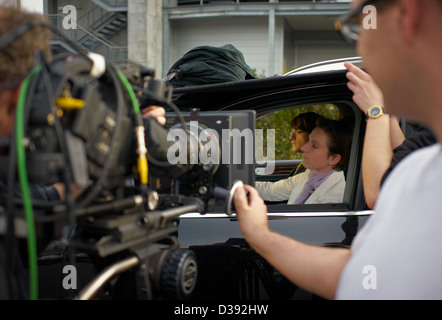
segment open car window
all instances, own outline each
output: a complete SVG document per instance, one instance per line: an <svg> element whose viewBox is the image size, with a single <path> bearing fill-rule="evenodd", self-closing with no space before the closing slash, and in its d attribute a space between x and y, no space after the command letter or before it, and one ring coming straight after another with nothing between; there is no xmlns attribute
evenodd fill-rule
<svg viewBox="0 0 442 320"><path fill-rule="evenodd" d="M297 106L276 111L259 117L256 122L256 131L262 130L263 136L257 135L256 137L258 146L262 146L266 154L258 147L255 154L257 163L256 174L256 181L276 181L288 177L291 172L302 162L302 156L301 152L293 153L290 137L292 131L291 124L292 119L303 113L310 112L316 113L330 119L338 120L341 115L339 108L333 104L317 104L319 105ZM275 145L274 150L267 145L269 138L268 134L270 130L273 130L275 138ZM269 166L264 162L269 159L274 159L276 163L275 167ZM264 167L270 167L270 170L265 170Z"/></svg>
<svg viewBox="0 0 442 320"><path fill-rule="evenodd" d="M275 162L274 170L266 170L269 166L264 162L265 158L260 158L262 152L257 151L256 158L257 164L255 172L256 174L256 181L266 181L275 182L289 177L291 172L302 162L302 153L293 153L290 137L292 119L301 113L314 112L330 119L337 120L344 118L350 119L354 127L353 136L348 168L344 172L346 180L346 186L343 203L291 205L287 205L286 201L278 202L267 202L269 213L276 212L302 212L317 211L321 212L347 210L353 200L354 196L353 192L355 184L358 183L359 171L358 155L359 151L358 140L362 119L352 103L343 103L339 102L301 106L295 106L274 111L259 117L256 122L256 129L265 131L273 129L275 133L275 150L273 155ZM266 150L266 136L264 135L263 140L264 150ZM269 160L269 154L265 157Z"/></svg>

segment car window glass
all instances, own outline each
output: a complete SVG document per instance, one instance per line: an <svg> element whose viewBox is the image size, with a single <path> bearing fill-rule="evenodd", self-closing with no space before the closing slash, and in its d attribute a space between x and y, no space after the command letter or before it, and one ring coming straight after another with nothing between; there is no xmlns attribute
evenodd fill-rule
<svg viewBox="0 0 442 320"><path fill-rule="evenodd" d="M333 104L317 104L319 105L302 106L281 110L258 118L256 122L256 129L262 129L264 134L262 135L263 141L258 141L259 145L264 146L263 150L267 150L267 135L268 130L275 130L275 160L297 160L302 159L301 153L294 153L291 146L290 135L292 131L291 124L292 119L302 113L310 112L314 112L328 118L337 120L341 117L339 108ZM256 161L264 161L263 154L257 152L256 157Z"/></svg>
<svg viewBox="0 0 442 320"><path fill-rule="evenodd" d="M263 170L263 161L272 159L267 156L263 158L262 153L257 150L256 155L257 164L256 169L256 181L267 181L274 182L288 178L302 161L302 153L294 153L290 138L290 135L292 131L291 124L292 119L303 113L314 112L330 119L337 120L348 118L355 120L353 111L349 105L328 103L303 106L295 106L291 108L287 108L261 116L256 120L256 129L264 131L263 142L257 141L258 145L263 145L263 149L268 151L266 146L267 138L265 134L269 130L275 130L275 151L273 156L275 160L275 165L273 171ZM287 210L301 212L305 210L310 211L320 211L329 210L337 206L341 205L345 206L345 202L341 204L329 204L287 205L287 201L277 202L271 202L267 201L269 208L269 212L282 212Z"/></svg>

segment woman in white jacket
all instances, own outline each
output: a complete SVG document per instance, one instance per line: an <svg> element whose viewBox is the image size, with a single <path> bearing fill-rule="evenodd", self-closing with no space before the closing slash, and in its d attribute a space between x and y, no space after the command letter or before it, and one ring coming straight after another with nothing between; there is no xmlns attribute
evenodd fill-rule
<svg viewBox="0 0 442 320"><path fill-rule="evenodd" d="M345 189L345 177L343 172L347 166L351 147L352 135L352 131L344 121L339 121L327 119L319 119L316 127L312 132L308 142L300 149L303 153L303 163L307 170L303 173L294 176L277 182L256 182L256 188L263 199L267 201L288 201L287 204L342 203Z"/></svg>

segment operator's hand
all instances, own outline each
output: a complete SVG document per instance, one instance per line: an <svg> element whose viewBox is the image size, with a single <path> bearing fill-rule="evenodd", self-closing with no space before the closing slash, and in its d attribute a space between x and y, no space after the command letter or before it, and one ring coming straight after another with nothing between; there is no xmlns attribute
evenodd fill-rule
<svg viewBox="0 0 442 320"><path fill-rule="evenodd" d="M252 240L253 236L258 236L262 235L262 232L269 231L267 212L267 207L256 189L250 186L246 185L243 188L239 187L236 191L234 197L234 202L237 214L238 221L240 229L247 240ZM248 194L245 192L248 191Z"/></svg>
<svg viewBox="0 0 442 320"><path fill-rule="evenodd" d="M166 125L165 110L163 107L157 106L150 106L143 110L143 117L146 118L156 118L157 122L162 125Z"/></svg>
<svg viewBox="0 0 442 320"><path fill-rule="evenodd" d="M66 199L66 191L65 184L63 183L55 183L53 186L58 193L59 197L61 201L65 201ZM73 183L70 186L70 191L73 198L77 198L83 191L83 188L80 187Z"/></svg>
<svg viewBox="0 0 442 320"><path fill-rule="evenodd" d="M345 61L344 65L349 72L347 74L348 84L348 88L354 93L353 100L366 115L372 106L376 105L384 107L384 101L382 92L372 77L368 74L353 64Z"/></svg>

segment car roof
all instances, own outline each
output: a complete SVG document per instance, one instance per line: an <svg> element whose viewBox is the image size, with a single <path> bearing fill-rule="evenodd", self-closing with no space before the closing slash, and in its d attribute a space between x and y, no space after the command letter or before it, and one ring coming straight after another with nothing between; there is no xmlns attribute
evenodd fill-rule
<svg viewBox="0 0 442 320"><path fill-rule="evenodd" d="M311 64L298 68L289 72L284 75L286 76L313 73L329 71L345 70L344 62L350 62L361 67L362 65L362 57L349 57L347 58L342 58L324 61Z"/></svg>
<svg viewBox="0 0 442 320"><path fill-rule="evenodd" d="M347 71L344 66L344 62L347 61L357 64L361 63L360 57L353 57L351 58L346 58L330 60L313 64L297 69L286 74L263 78L203 85L188 86L180 88L173 88L174 100L180 110L184 111L193 108L197 108L203 111L216 110L220 110L236 101L245 100L253 97L271 95L275 93L293 89L295 87L304 87L323 86L341 84L346 86L347 82L346 75Z"/></svg>

